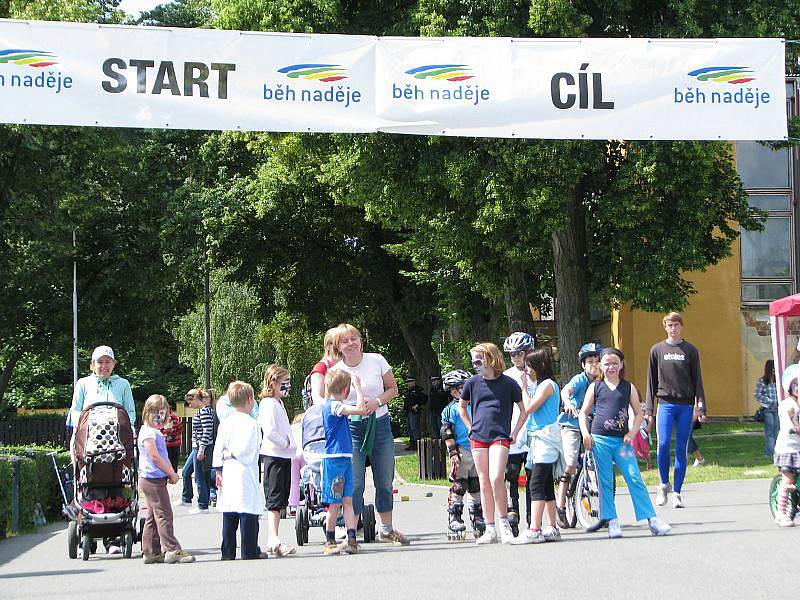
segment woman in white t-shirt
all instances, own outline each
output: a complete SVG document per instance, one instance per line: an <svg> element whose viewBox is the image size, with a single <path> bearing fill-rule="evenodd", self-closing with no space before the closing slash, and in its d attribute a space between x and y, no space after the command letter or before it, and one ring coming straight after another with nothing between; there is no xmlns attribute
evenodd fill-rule
<svg viewBox="0 0 800 600"><path fill-rule="evenodd" d="M353 467L354 483L353 504L355 513L360 515L362 511L367 456L370 460L375 488L375 505L381 521L381 530L377 539L401 545L408 545L408 539L393 527L392 519L393 503L392 484L394 477L394 443L387 403L398 395L397 384L390 366L383 356L377 353L364 353L361 333L351 324L339 324L333 336L333 350L343 358L331 368L343 370L359 377L369 417L359 418L351 417L350 428L353 444ZM357 401L352 387L345 403L354 405Z"/></svg>

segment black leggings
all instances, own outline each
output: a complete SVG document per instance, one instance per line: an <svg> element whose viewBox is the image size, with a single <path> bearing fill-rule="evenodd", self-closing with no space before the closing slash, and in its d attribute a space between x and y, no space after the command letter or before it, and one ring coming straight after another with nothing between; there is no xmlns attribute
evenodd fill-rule
<svg viewBox="0 0 800 600"><path fill-rule="evenodd" d="M537 463L533 465L530 480L530 496L533 501L555 501L555 496L553 474L553 463Z"/></svg>
<svg viewBox="0 0 800 600"><path fill-rule="evenodd" d="M511 508L519 514L519 484L518 486L519 475L527 456L526 454L510 454L508 457L505 476L506 481L509 483L509 494L511 502Z"/></svg>

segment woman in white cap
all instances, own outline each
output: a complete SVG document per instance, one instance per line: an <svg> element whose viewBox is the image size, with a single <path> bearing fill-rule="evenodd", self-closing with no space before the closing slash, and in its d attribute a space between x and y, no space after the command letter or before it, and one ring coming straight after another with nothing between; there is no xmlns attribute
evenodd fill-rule
<svg viewBox="0 0 800 600"><path fill-rule="evenodd" d="M79 379L75 387L70 412L67 418L67 427L77 427L82 410L98 402L115 402L123 406L128 414L132 427L135 423L136 417L134 402L130 385L126 379L112 374L117 363L115 359L113 350L108 346L99 346L93 351L89 367L93 374Z"/></svg>
<svg viewBox="0 0 800 600"><path fill-rule="evenodd" d="M134 427L136 416L134 403L130 384L126 379L112 374L116 364L113 350L108 346L99 346L93 351L89 367L93 373L78 380L74 390L72 403L67 418L67 426L73 428L73 439L70 444L71 451L74 441L74 430L78 425L82 410L94 404L101 402L114 402L120 404L128 414L132 428ZM121 552L119 539L109 538L104 538L104 544L109 553L116 554Z"/></svg>

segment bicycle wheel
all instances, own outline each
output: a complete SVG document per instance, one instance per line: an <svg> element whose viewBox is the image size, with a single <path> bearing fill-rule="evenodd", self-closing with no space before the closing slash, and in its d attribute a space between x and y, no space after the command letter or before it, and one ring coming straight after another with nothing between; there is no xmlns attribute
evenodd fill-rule
<svg viewBox="0 0 800 600"><path fill-rule="evenodd" d="M769 489L769 506L772 518L774 519L777 511L778 496L778 492L782 478L782 475L776 475L771 481Z"/></svg>
<svg viewBox="0 0 800 600"><path fill-rule="evenodd" d="M777 512L778 496L778 492L780 488L782 477L781 475L777 475L771 480L769 491L769 506L772 518L774 519ZM788 501L790 518L794 519L798 511L798 493L796 489L789 495Z"/></svg>
<svg viewBox="0 0 800 600"><path fill-rule="evenodd" d="M567 501L566 505L567 521L569 528L575 528L578 520L577 508L578 480L582 470L582 469L579 465L577 471L572 476L567 493Z"/></svg>
<svg viewBox="0 0 800 600"><path fill-rule="evenodd" d="M577 520L584 528L588 528L594 525L599 519L600 509L599 492L596 475L593 469L585 468L580 473L577 479L575 496L574 497Z"/></svg>

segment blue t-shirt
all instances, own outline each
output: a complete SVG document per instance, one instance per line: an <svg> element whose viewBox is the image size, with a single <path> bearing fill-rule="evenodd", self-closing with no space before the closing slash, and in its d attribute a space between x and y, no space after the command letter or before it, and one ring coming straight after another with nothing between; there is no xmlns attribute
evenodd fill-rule
<svg viewBox="0 0 800 600"><path fill-rule="evenodd" d="M538 383L537 388L548 383L552 384L553 391L551 395L534 411L530 413L527 422L527 430L530 432L536 431L554 423L557 421L560 400L558 384L550 378Z"/></svg>
<svg viewBox="0 0 800 600"><path fill-rule="evenodd" d="M442 424L449 423L452 427L456 444L463 448L470 449L469 432L459 413L459 405L457 400L453 400L444 408L441 414L441 420ZM472 417L471 404L467 409L468 414Z"/></svg>
<svg viewBox="0 0 800 600"><path fill-rule="evenodd" d="M462 398L471 402L472 414L472 427L469 438L483 442L490 442L500 440L510 440L511 424L514 403L521 401L522 397L521 388L513 379L501 373L496 379L488 379L476 374L466 381L462 393Z"/></svg>
<svg viewBox="0 0 800 600"><path fill-rule="evenodd" d="M322 407L323 423L326 437L325 452L324 456L328 458L343 457L352 457L353 451L352 440L347 416L343 414L344 408L344 403L329 398Z"/></svg>
<svg viewBox="0 0 800 600"><path fill-rule="evenodd" d="M569 397L579 412L584 400L585 394L592 381L586 373L582 372L574 376L570 381L567 387L572 387L572 393ZM562 426L574 429L579 429L579 422L577 417L571 416L563 411L558 417L558 423Z"/></svg>

